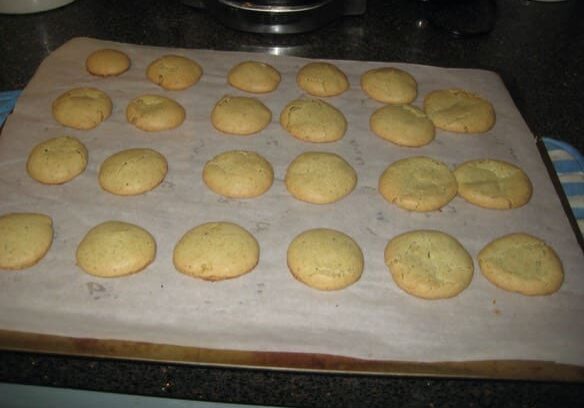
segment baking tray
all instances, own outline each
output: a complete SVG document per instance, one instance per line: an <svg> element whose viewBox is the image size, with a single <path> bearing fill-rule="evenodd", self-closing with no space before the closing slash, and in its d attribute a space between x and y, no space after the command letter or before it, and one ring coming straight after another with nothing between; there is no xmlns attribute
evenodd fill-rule
<svg viewBox="0 0 584 408"><path fill-rule="evenodd" d="M582 252L532 136L497 75L492 72L370 62L332 61L347 72L352 86L346 94L328 100L343 111L349 120L349 131L341 142L324 146L301 143L285 133L276 122L283 104L303 94L294 83L294 73L309 59L201 50L180 50L120 44L82 38L67 43L43 63L25 90L0 139L0 164L3 168L2 188L9 193L0 199L1 210L38 210L40 204L56 212L56 240L46 259L26 272L3 274L3 299L14 295L16 287L36 296L37 310L27 310L18 298L2 303L0 346L6 349L203 364L336 372L475 377L583 380L582 351L583 328L573 324L583 311L582 278L578 273L582 264ZM69 259L84 231L112 213L143 226L152 218L149 209L164 194L180 195L177 188L186 182L197 185L199 196L191 203L212 219L228 208L234 214L231 219L253 230L262 246L264 260L250 276L210 288L225 290L222 299L253 287L242 307L266 314L265 320L246 322L233 307L229 337L211 330L209 323L178 333L168 321L157 321L161 328L156 331L134 309L98 314L101 307L119 304L115 295L154 280L167 290L174 288L179 302L185 286L199 295L212 296L205 284L176 274L168 261L174 243L187 228L184 221L171 224L172 234L165 235L154 225L146 225L160 243L157 263L129 280L100 282L93 294L100 308L87 309L70 321L56 318L91 281ZM566 269L566 283L554 296L536 299L505 293L486 282L477 269L471 286L454 300L431 302L414 299L395 287L379 255L388 239L397 233L416 228L438 228L457 236L473 256L491 239L518 228L546 239L558 251ZM438 214L411 214L387 205L375 190L377 178L385 166L400 157L429 154L453 166L465 159L489 157L512 161L524 168L535 184L534 197L526 208L502 214L474 208L458 198ZM359 75L369 68L393 65L413 73L419 84L418 105L429 90L458 86L477 92L494 102L498 124L487 135L455 135L439 131L435 143L419 149L398 148L374 136L368 129L368 117L380 104L367 98L359 89ZM65 131L80 137L91 151L89 169L72 183L48 191L32 182L23 170L26 154L37 142L64 131L50 116L50 101L73 86L95 86L106 90L114 101L114 115L92 132ZM339 294L324 294L308 289L291 278L281 257L294 234L316 223L317 218L320 225L343 230L358 240L364 250L367 264L362 280ZM275 118L265 131L249 139L226 137L213 130L207 117L214 102L225 93L243 94L227 87L224 78L229 67L244 59L258 59L274 64L284 75L278 92L263 97ZM146 63L165 53L182 53L200 62L205 72L201 82L187 92L169 93L187 108L187 122L178 131L152 135L130 128L122 114L126 102L136 93L164 93L144 78ZM309 149L340 152L359 173L359 187L332 212L294 202L286 193L281 180L288 162L298 153ZM244 147L260 150L274 165L277 181L266 197L248 204L219 199L201 185L199 170L204 162L223 150ZM136 140L147 140L147 146L160 146L172 165L166 184L139 200L117 200L98 190L94 178L99 164L107 155L133 145ZM124 86L86 74L83 67L84 57L92 50L105 47L119 48L131 55L134 65L124 77ZM308 215L300 224L283 218L281 230L265 233L263 208L285 201L286 213ZM196 170L181 174L180 153L193 153ZM276 312L248 305L270 292ZM400 309L420 322L399 321ZM132 328L125 331L109 323L120 319ZM447 318L437 326L432 326L432 318L443 312ZM185 215L179 196L172 211ZM336 307L348 312L330 322ZM285 319L286 325L273 327L274 317ZM72 227L63 216L72 217L82 225ZM381 306L389 318L370 312ZM94 213L74 217L87 206ZM362 216L367 222L358 225L352 217ZM454 330L458 336L445 339L444 333ZM430 347L415 354L415 345ZM67 211L57 211L62 204L69 204ZM511 329L509 338L496 338ZM493 343L500 339L509 349ZM85 187L92 194L78 194ZM206 310L218 313L212 304ZM306 314L316 309L318 316ZM364 320L366 325L352 330Z"/></svg>

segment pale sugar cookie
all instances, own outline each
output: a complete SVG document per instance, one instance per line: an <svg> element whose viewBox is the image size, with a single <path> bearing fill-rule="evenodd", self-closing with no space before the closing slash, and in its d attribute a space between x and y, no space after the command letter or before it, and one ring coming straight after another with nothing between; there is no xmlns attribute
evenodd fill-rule
<svg viewBox="0 0 584 408"><path fill-rule="evenodd" d="M272 186L274 174L272 166L267 160L257 153L248 151L230 151L219 154L205 164L203 171L203 179L207 186L216 193L226 197L235 198L252 198L263 194Z"/></svg>
<svg viewBox="0 0 584 408"><path fill-rule="evenodd" d="M279 85L281 78L280 73L272 66L266 63L255 61L245 61L234 66L228 73L228 83L234 87L247 92L256 93L266 93L274 91Z"/></svg>
<svg viewBox="0 0 584 408"><path fill-rule="evenodd" d="M458 194L470 203L486 208L497 209L509 209L521 207L530 200L532 193L532 183L522 169L512 164L503 161L487 159L464 162L453 171L458 184Z"/></svg>
<svg viewBox="0 0 584 408"><path fill-rule="evenodd" d="M410 105L405 104L403 105L387 105L375 111L370 118L370 126L372 131L377 135L384 139L401 146L412 147L419 147L428 144L434 139L435 133L435 129L433 123L422 110Z"/></svg>
<svg viewBox="0 0 584 408"><path fill-rule="evenodd" d="M361 85L362 89L369 97L380 102L392 104L408 104L415 100L417 93L417 83L414 77L410 74L402 70L390 67L369 70L361 76Z"/></svg>
<svg viewBox="0 0 584 408"><path fill-rule="evenodd" d="M107 221L92 228L84 237L78 246L76 253L77 265L89 274L100 277L116 277L128 275L141 271L145 268L154 260L156 253L156 242L150 233L137 225L119 221Z"/></svg>
<svg viewBox="0 0 584 408"><path fill-rule="evenodd" d="M399 160L391 164L382 174L379 180L379 191L386 200L405 210L423 212L437 210L449 203L457 195L457 183L453 174L445 163L428 157L418 156Z"/></svg>
<svg viewBox="0 0 584 408"><path fill-rule="evenodd" d="M69 136L60 136L45 141L35 146L29 155L27 162L27 173L34 179L44 184L61 184L71 180L83 172L87 165L88 157L88 153L86 148L77 138Z"/></svg>
<svg viewBox="0 0 584 408"><path fill-rule="evenodd" d="M354 169L343 158L336 154L323 152L305 152L294 159L288 167L285 178L285 183L288 190L294 197L300 200L316 204L326 204L338 201L352 192L357 182L357 175Z"/></svg>
<svg viewBox="0 0 584 408"><path fill-rule="evenodd" d="M93 129L110 116L112 112L112 102L109 96L102 91L95 88L74 88L60 95L52 104L52 113L55 120L65 126L77 129L84 130Z"/></svg>
<svg viewBox="0 0 584 408"><path fill-rule="evenodd" d="M227 95L217 102L211 113L211 121L213 126L218 130L224 133L238 135L250 135L261 131L271 122L272 116L271 111L257 98L238 96L229 96Z"/></svg>
<svg viewBox="0 0 584 408"><path fill-rule="evenodd" d="M142 194L153 189L163 181L167 173L168 168L167 161L163 155L158 152L151 149L143 148L126 149L107 158L100 167L98 179L100 186L105 190L113 194L125 196Z"/></svg>
<svg viewBox="0 0 584 408"><path fill-rule="evenodd" d="M173 262L176 269L187 275L211 281L216 281L238 277L251 271L258 264L260 248L255 238L246 230L238 225L227 222L213 222L200 225L188 231L175 246L173 254Z"/></svg>
<svg viewBox="0 0 584 408"><path fill-rule="evenodd" d="M424 104L424 110L435 126L441 129L453 132L464 133L483 133L488 131L494 126L496 118L494 109L491 103L482 97L461 89L448 89L444 90L433 91L425 97Z"/></svg>
<svg viewBox="0 0 584 408"><path fill-rule="evenodd" d="M86 68L89 73L96 76L106 77L113 76L117 76L127 71L130 67L131 62L129 57L124 52L113 49L101 49L95 51L88 56L86 60Z"/></svg>
<svg viewBox="0 0 584 408"><path fill-rule="evenodd" d="M149 80L167 90L183 90L196 84L200 79L203 73L201 66L196 62L186 57L178 55L165 55L155 60L148 66L146 75Z"/></svg>
<svg viewBox="0 0 584 408"><path fill-rule="evenodd" d="M341 111L324 101L316 99L299 99L288 103L281 113L280 120L282 127L295 137L304 141L316 143L324 143L337 141L343 137L347 129L347 121Z"/></svg>
<svg viewBox="0 0 584 408"><path fill-rule="evenodd" d="M128 105L126 111L126 117L129 123L142 130L150 132L168 130L176 128L184 122L186 115L184 108L177 102L167 97L156 95L143 95L133 99Z"/></svg>
<svg viewBox="0 0 584 408"><path fill-rule="evenodd" d="M324 97L340 95L349 88L349 83L346 74L336 66L330 63L324 62L313 62L305 65L298 71L296 79L299 87L309 94L318 97Z"/></svg>
<svg viewBox="0 0 584 408"><path fill-rule="evenodd" d="M440 299L454 297L464 290L471 282L474 268L472 258L463 246L455 239L449 235L439 231L429 230L415 230L397 236L390 240L386 246L384 256L385 262L395 282L401 289L414 296L426 299Z"/></svg>
<svg viewBox="0 0 584 408"><path fill-rule="evenodd" d="M540 239L524 233L514 233L494 240L484 247L478 254L478 260L483 275L493 284L505 290L519 293L525 295L548 295L558 291L562 284L564 275L562 264L558 256L552 248Z"/></svg>
<svg viewBox="0 0 584 408"><path fill-rule="evenodd" d="M295 237L289 246L287 253L287 261L290 272L299 281L315 289L326 291L338 290L348 287L360 279L364 266L364 259L361 249L353 239L344 233L330 229L320 228L306 231Z"/></svg>
<svg viewBox="0 0 584 408"><path fill-rule="evenodd" d="M51 217L43 214L27 213L11 213L0 216L0 269L6 269L17 270L27 268L34 265L42 259L48 251L51 246L53 239L53 229Z"/></svg>

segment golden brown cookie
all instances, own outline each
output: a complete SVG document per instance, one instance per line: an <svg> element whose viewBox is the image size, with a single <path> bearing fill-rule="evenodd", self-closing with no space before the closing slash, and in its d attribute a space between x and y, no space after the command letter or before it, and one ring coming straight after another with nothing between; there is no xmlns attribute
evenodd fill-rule
<svg viewBox="0 0 584 408"><path fill-rule="evenodd" d="M326 204L338 201L352 192L357 182L357 175L354 169L341 157L333 153L319 152L305 152L296 157L288 167L285 178L285 183L288 190L295 198L304 201L317 204Z"/></svg>
<svg viewBox="0 0 584 408"><path fill-rule="evenodd" d="M272 166L267 160L257 153L248 151L230 151L219 154L205 164L203 171L203 179L206 185L216 193L226 197L235 198L251 198L259 196L266 192L272 186L274 174Z"/></svg>
<svg viewBox="0 0 584 408"><path fill-rule="evenodd" d="M298 99L287 104L281 113L280 120L282 127L295 137L304 141L316 143L324 143L337 141L343 137L347 128L347 121L341 111L324 101L316 99Z"/></svg>
<svg viewBox="0 0 584 408"><path fill-rule="evenodd" d="M158 152L151 149L143 148L135 148L121 151L107 158L102 164L99 171L99 184L105 190L113 194L125 196L142 194L155 188L163 181L167 173L168 167L166 158Z"/></svg>
<svg viewBox="0 0 584 408"><path fill-rule="evenodd" d="M4 269L17 270L27 268L39 262L46 254L51 246L53 239L53 229L51 217L43 214L27 213L10 213L0 216L0 269Z"/></svg>
<svg viewBox="0 0 584 408"><path fill-rule="evenodd" d="M348 287L360 279L364 268L364 260L362 252L357 243L349 236L341 232L331 229L319 228L306 231L295 237L289 246L287 253L287 261L290 272L299 281L315 289L326 291L338 290Z"/></svg>
<svg viewBox="0 0 584 408"><path fill-rule="evenodd" d="M349 82L345 73L336 66L330 63L324 62L312 62L303 66L299 71L296 78L298 86L306 92L311 95L319 97L324 97L340 95L349 88Z"/></svg>
<svg viewBox="0 0 584 408"><path fill-rule="evenodd" d="M414 77L410 74L400 69L389 67L373 69L363 74L361 78L361 86L363 91L370 97L380 102L392 104L408 104L414 101L417 95L417 83Z"/></svg>
<svg viewBox="0 0 584 408"><path fill-rule="evenodd" d="M271 111L257 98L238 96L229 96L227 95L217 102L211 113L211 121L213 126L218 130L224 133L238 135L250 135L261 131L271 122L272 116Z"/></svg>
<svg viewBox="0 0 584 408"><path fill-rule="evenodd" d="M256 93L266 93L274 91L279 85L281 78L280 73L272 66L266 63L255 61L245 61L234 66L228 73L228 83L232 86L247 92Z"/></svg>
<svg viewBox="0 0 584 408"><path fill-rule="evenodd" d="M494 109L491 103L479 96L464 90L458 89L446 89L432 92L425 97L424 104L424 110L437 128L453 132L464 133L483 133L488 131L494 126L496 118Z"/></svg>
<svg viewBox="0 0 584 408"><path fill-rule="evenodd" d="M456 239L445 233L433 230L415 230L396 236L388 242L384 254L385 262L395 282L401 289L414 296L426 299L441 299L454 297L464 290L471 283L474 267L472 258L466 250Z"/></svg>
<svg viewBox="0 0 584 408"><path fill-rule="evenodd" d="M88 130L96 127L110 116L112 112L112 102L108 95L102 91L95 88L74 88L60 95L52 104L52 114L56 121L65 126L82 130Z"/></svg>
<svg viewBox="0 0 584 408"><path fill-rule="evenodd" d="M83 172L87 165L88 157L88 153L86 148L77 138L69 136L63 136L50 139L36 145L29 155L27 162L27 173L34 179L45 184L60 184L68 182Z"/></svg>
<svg viewBox="0 0 584 408"><path fill-rule="evenodd" d="M558 256L552 248L540 239L524 233L514 233L495 239L483 248L478 255L479 264L483 275L493 284L505 290L532 296L539 295L548 295L558 291L562 284L564 275L562 264Z"/></svg>
<svg viewBox="0 0 584 408"><path fill-rule="evenodd" d="M203 73L201 66L196 62L186 57L178 55L165 55L155 60L148 66L146 74L149 80L167 90L184 90L196 84L200 79Z"/></svg>
<svg viewBox="0 0 584 408"><path fill-rule="evenodd" d="M370 118L370 126L372 131L377 135L384 139L399 145L409 147L419 147L428 144L434 139L435 133L435 129L432 122L423 111L411 105L403 104L405 105L387 105L375 111Z"/></svg>
<svg viewBox="0 0 584 408"><path fill-rule="evenodd" d="M129 57L124 52L113 49L99 49L90 54L86 60L86 68L89 73L96 76L106 77L113 76L117 76L127 71L130 67L131 62Z"/></svg>
<svg viewBox="0 0 584 408"><path fill-rule="evenodd" d="M129 275L140 271L147 267L154 259L156 254L156 242L150 233L137 225L119 221L108 221L94 227L87 233L78 246L76 253L77 265L89 274L100 277L117 277Z"/></svg>
<svg viewBox="0 0 584 408"><path fill-rule="evenodd" d="M497 209L509 209L521 207L530 200L532 193L532 184L523 170L513 164L502 161L489 159L473 160L463 163L455 169L454 174L458 184L458 194L470 203L486 208Z"/></svg>
<svg viewBox="0 0 584 408"><path fill-rule="evenodd" d="M238 225L227 222L213 222L200 225L188 231L180 240L175 247L173 255L173 262L176 269L187 275L211 281L216 281L238 277L251 271L257 264L259 260L259 246L255 238L246 230Z"/></svg>
<svg viewBox="0 0 584 408"><path fill-rule="evenodd" d="M379 191L387 201L409 211L421 212L438 210L450 202L457 195L457 183L453 174L443 162L423 156L418 156L399 160L393 163L384 171L379 180Z"/></svg>
<svg viewBox="0 0 584 408"><path fill-rule="evenodd" d="M168 130L176 128L184 122L186 115L184 108L177 102L167 97L156 95L142 95L132 100L128 105L126 111L126 117L129 123L142 130L150 132Z"/></svg>

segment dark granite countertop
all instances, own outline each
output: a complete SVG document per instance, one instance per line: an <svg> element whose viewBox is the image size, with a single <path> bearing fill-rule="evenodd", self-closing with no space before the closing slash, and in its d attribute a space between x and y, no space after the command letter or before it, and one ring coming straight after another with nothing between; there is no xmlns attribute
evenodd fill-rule
<svg viewBox="0 0 584 408"><path fill-rule="evenodd" d="M175 47L276 52L309 57L406 62L451 67L488 69L499 73L534 135L561 139L584 151L584 107L580 100L584 85L581 60L584 55L584 31L580 25L584 14L584 1L574 0L558 3L538 3L519 0L499 0L494 30L490 34L471 38L456 38L430 25L420 23L420 4L413 0L370 0L366 16L348 17L309 34L281 36L242 33L223 27L206 13L186 6L178 1L129 0L125 1L79 0L66 7L40 14L17 16L0 15L0 90L24 88L42 60L51 52L73 37L84 36L130 43ZM519 407L578 406L584 402L584 385L564 383L444 379L278 372L263 370L233 369L57 356L27 353L0 352L0 381L207 400L293 406L387 406L394 405L415 407L474 406L515 406Z"/></svg>

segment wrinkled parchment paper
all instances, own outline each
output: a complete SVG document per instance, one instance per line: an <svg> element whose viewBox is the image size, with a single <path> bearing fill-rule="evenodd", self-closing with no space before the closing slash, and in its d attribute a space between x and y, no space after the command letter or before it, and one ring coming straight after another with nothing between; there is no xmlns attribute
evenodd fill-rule
<svg viewBox="0 0 584 408"><path fill-rule="evenodd" d="M220 349L322 353L369 359L422 362L497 359L543 360L584 365L584 259L530 132L496 73L401 64L348 61L333 61L347 73L352 88L342 95L326 99L344 113L350 126L342 141L321 145L299 142L282 129L277 121L284 104L302 95L294 76L307 59L260 54L157 48L114 43L76 38L48 56L23 93L0 138L0 213L32 211L51 215L56 232L51 250L39 264L23 271L0 271L0 329L99 339L119 339ZM452 167L468 159L498 158L522 166L534 184L533 198L526 207L509 211L484 210L457 198L439 212L412 214L387 203L376 190L379 175L393 160L416 155L427 155L444 161ZM417 79L420 93L414 104L421 107L425 94L439 88L459 87L481 94L493 103L498 118L495 127L484 135L462 135L439 131L433 144L415 149L398 147L375 136L368 128L369 117L381 104L366 97L359 88L359 76L368 69L390 65L405 69ZM388 239L403 232L421 228L442 230L456 237L475 259L475 275L469 287L454 299L431 301L417 299L403 292L393 282L382 258ZM558 293L545 297L527 297L497 289L481 275L475 258L479 250L494 238L519 230L541 237L555 248L565 267L565 282ZM261 245L261 260L254 271L237 279L212 284L177 273L172 264L172 247L189 228L214 220L232 221L251 231ZM329 293L316 291L296 281L287 270L286 249L297 233L316 227L334 228L353 236L364 252L366 266L361 280L345 290ZM75 249L86 232L96 224L113 219L134 223L148 229L158 241L157 260L139 274L117 279L101 279L88 275L75 265ZM236 63L251 59L269 62L281 72L283 79L276 92L258 97L274 112L271 124L258 135L241 137L219 134L208 120L212 107L224 94L245 94L225 84L227 72ZM358 171L358 186L352 194L336 204L319 206L297 201L288 194L282 181L288 164L302 151L336 151ZM273 163L276 179L272 188L261 198L230 201L215 194L202 183L203 164L220 152L236 149L255 150ZM115 152L132 147L152 147L168 157L170 171L162 185L143 196L118 197L100 190L96 176L101 162ZM87 171L69 183L58 186L43 186L26 175L25 164L29 151L40 141L63 134L78 136L90 150ZM95 86L109 94L115 106L111 118L92 131L79 131L62 127L51 116L51 103L60 93L77 86ZM125 106L134 96L149 93L171 96L185 107L188 119L179 129L153 133L142 132L125 122ZM145 79L145 69L152 60L167 53L179 53L200 62L205 72L199 84L185 91L165 91ZM84 61L92 51L107 46L127 52L133 67L119 78L96 78L85 72Z"/></svg>

